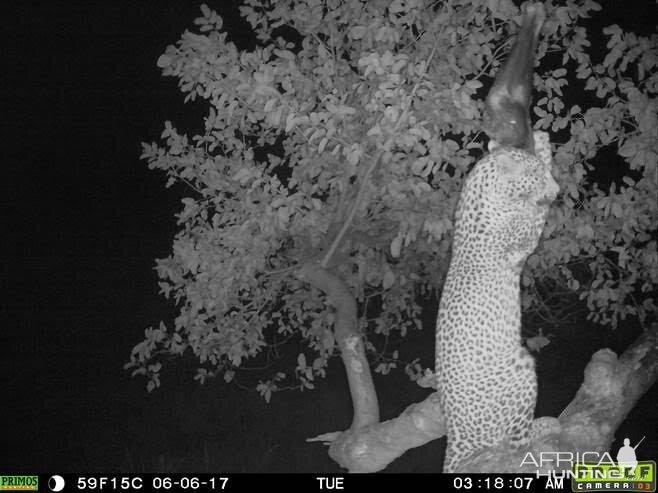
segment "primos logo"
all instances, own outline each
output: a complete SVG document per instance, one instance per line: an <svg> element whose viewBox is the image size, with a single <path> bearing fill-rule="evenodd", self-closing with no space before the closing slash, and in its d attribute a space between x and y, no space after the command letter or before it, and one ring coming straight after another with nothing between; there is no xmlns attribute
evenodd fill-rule
<svg viewBox="0 0 658 493"><path fill-rule="evenodd" d="M0 476L0 491L38 491L38 476Z"/></svg>

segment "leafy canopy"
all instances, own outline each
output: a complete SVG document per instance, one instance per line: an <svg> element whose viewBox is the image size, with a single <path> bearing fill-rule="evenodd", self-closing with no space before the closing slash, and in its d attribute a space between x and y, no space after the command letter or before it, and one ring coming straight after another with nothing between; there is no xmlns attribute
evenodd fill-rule
<svg viewBox="0 0 658 493"><path fill-rule="evenodd" d="M521 12L508 0L403 1L313 0L277 2L246 0L240 11L258 38L254 50L239 49L227 37L221 17L204 5L194 32L188 31L157 60L163 75L177 77L186 100L200 100L207 109L202 131L190 138L166 121L161 143L143 144L143 157L152 169L164 170L171 184L184 181L191 193L184 200L171 256L157 261L161 292L181 309L172 327L149 328L126 366L149 377L149 391L159 384L160 356L191 350L200 363L197 379L220 374L229 382L247 359L256 356L269 365L270 376L257 386L266 398L285 383L310 388L334 351L333 312L322 293L295 276L296 267L323 259L350 288L358 303L367 349L378 354L378 371L386 372L397 365L398 351L382 344L398 340L412 327L421 327L419 297L440 287L448 264L453 211L464 174L483 153L484 136L480 131L484 96L519 24ZM541 245L528 261L523 277L525 308L551 317L554 292L574 292L586 301L592 319L614 325L629 314L643 320L657 310L652 295L658 280L656 237L657 114L656 35L650 39L623 32L617 25L604 29L607 53L592 56L583 19L601 9L594 1L586 0L553 9L538 51L540 63L535 76L536 128L550 130L555 144L554 174L562 192L552 209ZM288 344L297 357L294 372L272 364ZM421 369L416 361L406 369L415 378ZM604 166L614 178L607 181L599 179Z"/></svg>

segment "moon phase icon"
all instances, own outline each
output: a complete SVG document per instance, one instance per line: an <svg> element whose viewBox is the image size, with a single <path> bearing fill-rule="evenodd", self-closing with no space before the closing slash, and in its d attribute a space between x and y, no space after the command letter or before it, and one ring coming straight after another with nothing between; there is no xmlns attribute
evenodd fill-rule
<svg viewBox="0 0 658 493"><path fill-rule="evenodd" d="M54 475L49 478L48 483L48 487L54 492L59 492L63 490L65 485L65 482L63 477L58 475Z"/></svg>

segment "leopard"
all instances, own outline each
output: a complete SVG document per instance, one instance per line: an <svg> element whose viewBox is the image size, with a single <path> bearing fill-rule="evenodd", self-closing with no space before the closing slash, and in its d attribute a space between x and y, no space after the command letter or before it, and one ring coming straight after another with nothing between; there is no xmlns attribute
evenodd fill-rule
<svg viewBox="0 0 658 493"><path fill-rule="evenodd" d="M466 177L456 207L451 257L439 305L436 329L436 383L447 426L447 446L443 470L447 472L460 472L460 464L477 452L507 441L511 451L528 446L537 394L537 382L534 359L522 343L521 328L520 277L526 260L538 245L551 203L556 198L559 188L552 174L552 157L548 133L536 130L533 134L534 154L523 149L491 143L487 154L477 162Z"/></svg>

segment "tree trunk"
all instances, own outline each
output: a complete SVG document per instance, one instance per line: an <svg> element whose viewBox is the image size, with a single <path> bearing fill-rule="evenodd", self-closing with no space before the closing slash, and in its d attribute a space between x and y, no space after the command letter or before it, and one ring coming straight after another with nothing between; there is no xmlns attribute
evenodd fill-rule
<svg viewBox="0 0 658 493"><path fill-rule="evenodd" d="M297 277L308 282L325 293L329 302L336 309L336 316L334 326L334 336L339 347L347 376L354 411L351 429L358 429L379 421L379 407L376 393L362 338L357 329L357 306L356 301L349 288L342 279L318 264L312 263L305 263L297 273Z"/></svg>

